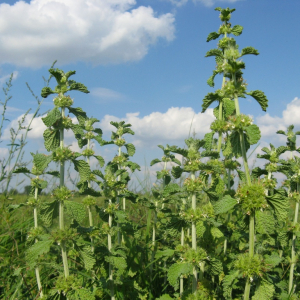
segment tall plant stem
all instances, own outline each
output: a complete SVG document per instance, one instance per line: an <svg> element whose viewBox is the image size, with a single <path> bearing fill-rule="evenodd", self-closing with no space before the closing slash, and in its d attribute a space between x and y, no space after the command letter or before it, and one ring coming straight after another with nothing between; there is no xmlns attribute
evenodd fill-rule
<svg viewBox="0 0 300 300"><path fill-rule="evenodd" d="M195 266L193 266L192 289L192 293L195 294L197 293L197 270ZM197 250L196 231L196 225L194 221L192 223L192 249L196 251ZM192 209L195 210L196 210L196 195L194 192L192 195ZM192 172L191 174L191 178L194 182L195 178L195 172Z"/></svg>
<svg viewBox="0 0 300 300"><path fill-rule="evenodd" d="M289 294L295 289L293 281L295 264L296 264L296 253L295 249L296 239L296 234L294 233L292 238L292 242L291 259L290 271L289 282ZM298 221L299 207L299 202L296 202L295 209L294 219L293 223L294 227L296 225ZM298 182L297 184L297 189L298 193L300 189L300 185Z"/></svg>
<svg viewBox="0 0 300 300"><path fill-rule="evenodd" d="M90 227L93 227L93 218L92 214L91 207L89 204L87 207L89 219L89 223ZM93 253L94 251L94 240L92 236L91 238L91 249ZM88 139L87 142L87 148L89 151L90 147L90 139ZM91 157L87 156L87 162L90 168L90 158ZM90 189L91 185L90 181L88 181L88 182L88 186Z"/></svg>
<svg viewBox="0 0 300 300"><path fill-rule="evenodd" d="M38 265L35 269L36 278L39 292L39 297L41 298L43 297L43 293L42 288L40 276L39 268ZM35 206L34 209L34 227L37 228L38 226L37 210L37 206ZM38 197L38 189L39 188L35 187L35 193L34 197L36 201ZM35 243L39 242L37 241L39 240L35 239Z"/></svg>
<svg viewBox="0 0 300 300"><path fill-rule="evenodd" d="M67 258L66 245L65 241L62 241L61 244L62 257L64 269L64 274L66 279L69 275L69 269L68 262ZM60 230L64 230L64 205L63 201L59 201L59 224ZM64 174L65 172L64 161L60 161L60 187L64 187ZM63 149L64 145L64 130L62 127L60 130L60 148ZM63 119L65 116L65 109L63 106L61 109L61 115Z"/></svg>
<svg viewBox="0 0 300 300"><path fill-rule="evenodd" d="M110 292L111 300L115 300L114 286L113 275L113 271L111 263L109 263L109 272L110 288ZM110 232L108 234L108 248L109 252L111 252L112 246L112 238ZM109 214L109 218L108 222L109 228L110 230L112 226L113 217L112 214ZM109 200L109 203L111 203L111 200Z"/></svg>
<svg viewBox="0 0 300 300"><path fill-rule="evenodd" d="M220 121L223 120L223 103L221 100L219 103L219 115L218 117ZM222 133L219 132L218 143L217 150L220 154L221 151L222 139ZM222 85L222 90L225 84L226 77L223 74Z"/></svg>

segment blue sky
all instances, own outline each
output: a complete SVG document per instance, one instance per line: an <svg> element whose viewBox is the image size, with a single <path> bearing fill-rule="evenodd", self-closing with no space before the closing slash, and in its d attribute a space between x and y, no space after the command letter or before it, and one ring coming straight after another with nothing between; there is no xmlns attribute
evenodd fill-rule
<svg viewBox="0 0 300 300"><path fill-rule="evenodd" d="M292 123L298 128L300 124L300 61L299 57L300 39L299 13L300 1L264 0L136 0L41 0L25 1L3 0L0 5L0 85L4 83L13 71L15 75L7 117L12 122L6 122L7 128L14 125L17 119L29 108L35 109L36 103L25 85L26 81L38 96L44 84L42 77L48 77L48 70L54 60L58 60L56 66L66 71L76 70L77 74L72 79L84 83L92 93L87 95L75 92L70 95L74 98L74 105L82 107L88 115L100 119L100 126L107 136L111 128L109 120L124 120L132 123L136 136L131 140L137 147L136 160L143 165L145 158L147 162L162 155L156 149L158 144L170 144L183 145L183 140L189 135L190 124L199 138L203 137L213 119L211 109L200 115L203 96L214 90L205 83L215 67L214 58L205 58L205 53L216 46L216 41L206 42L207 35L212 31L217 31L220 25L219 13L213 9L218 6L236 8L231 20L232 25L240 24L244 27L243 34L236 39L241 48L252 46L260 51L260 56L246 56L244 77L247 81L249 90L263 90L270 101L267 113L262 112L258 104L249 99L241 99L241 111L254 117L262 132L261 147L271 142L278 145L285 140L274 133L279 129L284 129ZM36 119L27 147L28 151L43 151L41 120ZM52 108L52 97L44 101L41 112ZM0 155L5 155L5 140L1 144ZM99 148L101 154L108 158L110 154ZM216 88L220 88L220 78L216 82ZM6 129L3 139L10 137ZM70 135L69 144L73 143Z"/></svg>

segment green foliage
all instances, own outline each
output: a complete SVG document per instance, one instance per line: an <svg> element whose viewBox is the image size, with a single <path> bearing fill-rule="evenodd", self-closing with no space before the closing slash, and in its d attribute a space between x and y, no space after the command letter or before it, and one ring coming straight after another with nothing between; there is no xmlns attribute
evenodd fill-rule
<svg viewBox="0 0 300 300"><path fill-rule="evenodd" d="M176 291L179 287L179 283L178 280L181 274L186 275L193 273L192 272L193 268L191 263L175 263L169 268L168 273L168 279L170 283L174 288Z"/></svg>

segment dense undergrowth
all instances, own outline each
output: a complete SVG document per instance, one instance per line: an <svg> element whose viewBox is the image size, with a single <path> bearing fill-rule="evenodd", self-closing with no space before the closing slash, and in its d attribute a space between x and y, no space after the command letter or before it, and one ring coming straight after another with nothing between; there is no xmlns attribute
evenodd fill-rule
<svg viewBox="0 0 300 300"><path fill-rule="evenodd" d="M1 182L10 182L13 174L24 174L32 179L28 196L10 195L7 187L1 195L0 261L0 298L5 299L157 299L161 300L178 299L190 300L195 299L299 299L299 225L298 221L300 178L300 159L297 155L296 137L300 132L294 132L292 124L286 132L276 132L287 136L287 144L276 148L271 144L257 157L265 160L265 165L251 170L248 165L248 150L260 140L260 131L249 116L240 112L239 99L252 96L265 112L269 103L263 92L258 90L248 91L243 75L245 64L241 59L244 55L258 55L258 51L250 46L239 51L234 36L241 35L243 28L239 25L231 26L230 20L233 9L216 8L220 13L221 25L218 31L209 34L207 41L219 39L217 48L208 51L206 56L213 56L217 66L207 83L214 88L214 77L220 74L223 78L221 87L205 96L202 107L204 112L211 104L216 104L214 110L215 120L203 140L192 137L185 140L185 148L161 144L162 156L152 161L150 165L159 164L162 168L157 173L157 182L149 193L136 193L127 189L132 174L141 168L131 160L135 153L134 145L126 141L128 135L134 135L134 128L124 122L110 122L114 129L109 141L103 140L101 129L96 127L98 120L87 116L82 108L73 106L73 100L66 93L72 90L88 93L87 87L70 79L75 71L66 72L52 68L48 71L58 85L53 89L47 85L42 91L42 98L54 94L54 108L42 119L47 128L44 133L45 153L32 153L32 169L16 160L9 177L3 160ZM102 146L115 145L117 155L109 162L104 162L103 158L92 149L95 142ZM72 163L79 179L72 191L66 187L66 162ZM74 152L63 143L65 130L72 130L82 152ZM47 195L43 195L51 176L57 179L58 185ZM276 172L286 178L283 182L276 182ZM49 165L55 161L58 167L55 171L49 169ZM99 169L90 163L92 159L98 161ZM70 114L78 121L73 123Z"/></svg>

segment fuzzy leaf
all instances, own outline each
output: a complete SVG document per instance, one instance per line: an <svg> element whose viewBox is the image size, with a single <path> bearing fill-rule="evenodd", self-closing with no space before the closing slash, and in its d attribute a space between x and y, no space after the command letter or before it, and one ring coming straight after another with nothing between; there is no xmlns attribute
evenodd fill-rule
<svg viewBox="0 0 300 300"><path fill-rule="evenodd" d="M92 292L84 288L80 288L75 291L75 298L73 299L80 300L95 300L95 297L92 293Z"/></svg>
<svg viewBox="0 0 300 300"><path fill-rule="evenodd" d="M50 227L52 225L53 219L57 217L58 215L59 208L59 204L57 201L54 201L50 202L45 202L41 203L40 207L40 211L39 216L42 221L46 227Z"/></svg>
<svg viewBox="0 0 300 300"><path fill-rule="evenodd" d="M207 109L213 102L221 100L220 99L220 97L215 93L209 93L204 97L202 107L202 113L204 113Z"/></svg>
<svg viewBox="0 0 300 300"><path fill-rule="evenodd" d="M239 169L237 169L237 171L240 181L245 182L246 180L246 176L245 172Z"/></svg>
<svg viewBox="0 0 300 300"><path fill-rule="evenodd" d="M89 177L91 173L89 165L86 161L82 160L73 160L74 168L79 174L80 176L80 181L84 181L88 180Z"/></svg>
<svg viewBox="0 0 300 300"><path fill-rule="evenodd" d="M237 203L237 200L228 195L227 195L222 198L222 199L213 204L214 210L216 215L218 214L225 213L234 208L234 207Z"/></svg>
<svg viewBox="0 0 300 300"><path fill-rule="evenodd" d="M207 42L209 42L209 41L217 39L220 35L219 33L215 32L211 32L208 36L207 38Z"/></svg>
<svg viewBox="0 0 300 300"><path fill-rule="evenodd" d="M261 234L271 235L271 234L275 233L275 221L274 216L265 212L257 211L256 211L255 215L256 227L256 231Z"/></svg>
<svg viewBox="0 0 300 300"><path fill-rule="evenodd" d="M169 249L165 249L167 250L157 251L155 255L155 259L158 259L164 257L170 257L174 255L175 250Z"/></svg>
<svg viewBox="0 0 300 300"><path fill-rule="evenodd" d="M37 262L40 255L47 253L50 251L50 247L54 241L50 238L42 241L38 241L38 242L33 244L26 252L26 261L32 269L33 266L34 267Z"/></svg>
<svg viewBox="0 0 300 300"><path fill-rule="evenodd" d="M82 259L86 270L91 270L93 267L96 261L94 257L93 253L90 246L85 246L79 251L81 258Z"/></svg>
<svg viewBox="0 0 300 300"><path fill-rule="evenodd" d="M221 231L221 230L216 227L212 227L211 229L211 233L214 238L220 238L224 236L224 235Z"/></svg>
<svg viewBox="0 0 300 300"><path fill-rule="evenodd" d="M236 285L239 273L239 271L232 271L227 275L225 276L222 282L223 288L223 296L224 296L226 300L231 300L232 298L232 290L236 288L238 286Z"/></svg>
<svg viewBox="0 0 300 300"><path fill-rule="evenodd" d="M51 95L49 94L54 94L55 92L49 87L44 87L43 89L42 87L41 95L43 98L47 98L47 96Z"/></svg>
<svg viewBox="0 0 300 300"><path fill-rule="evenodd" d="M218 275L222 273L223 271L223 266L221 261L215 258L211 258L209 261L210 268L209 273L210 271L210 274L214 275Z"/></svg>
<svg viewBox="0 0 300 300"><path fill-rule="evenodd" d="M76 108L72 107L68 107L69 112L73 114L74 114L78 121L80 125L84 125L85 122L88 118L86 114L82 109L83 108L78 107Z"/></svg>
<svg viewBox="0 0 300 300"><path fill-rule="evenodd" d="M246 128L246 131L248 139L249 144L252 145L256 144L260 139L261 137L260 131L258 126L254 124L252 124Z"/></svg>
<svg viewBox="0 0 300 300"><path fill-rule="evenodd" d="M259 53L255 48L251 47L245 47L247 48L243 48L241 52L241 56L248 55L248 54L259 55Z"/></svg>
<svg viewBox="0 0 300 300"><path fill-rule="evenodd" d="M275 290L275 289L274 285L266 281L262 281L260 285L257 288L253 297L252 296L252 300L262 300L262 299L266 300L270 300L274 299L273 297Z"/></svg>
<svg viewBox="0 0 300 300"><path fill-rule="evenodd" d="M54 130L46 129L43 134L44 140L44 144L47 151L49 151L54 150L59 147L60 143L60 134L58 130Z"/></svg>
<svg viewBox="0 0 300 300"><path fill-rule="evenodd" d="M40 153L36 154L32 153L31 154L33 157L33 163L37 169L41 172L43 172L47 167L52 160L52 155L50 155L48 156Z"/></svg>
<svg viewBox="0 0 300 300"><path fill-rule="evenodd" d="M207 81L207 83L210 87L214 87L214 80L215 76L219 73L218 72L214 70L212 76L211 75Z"/></svg>
<svg viewBox="0 0 300 300"><path fill-rule="evenodd" d="M260 168L261 167L255 167L252 171L251 176L257 178L258 178L263 175L268 175L268 171L265 170Z"/></svg>
<svg viewBox="0 0 300 300"><path fill-rule="evenodd" d="M97 160L101 168L102 167L103 167L105 163L104 158L102 156L94 155L94 156Z"/></svg>
<svg viewBox="0 0 300 300"><path fill-rule="evenodd" d="M264 256L264 260L267 265L271 265L274 268L284 259L282 258L275 252L274 252L270 255L266 255Z"/></svg>
<svg viewBox="0 0 300 300"><path fill-rule="evenodd" d="M206 53L205 57L216 56L223 57L223 52L221 50L217 49L212 49L210 50Z"/></svg>
<svg viewBox="0 0 300 300"><path fill-rule="evenodd" d="M13 173L16 174L22 173L25 174L31 174L31 171L29 170L25 167L19 167L21 168L17 168L16 171L15 169Z"/></svg>
<svg viewBox="0 0 300 300"><path fill-rule="evenodd" d="M167 294L162 295L160 298L156 298L156 300L171 300L175 299L171 297Z"/></svg>
<svg viewBox="0 0 300 300"><path fill-rule="evenodd" d="M240 136L238 132L234 131L230 136L230 141L232 148L232 154L237 158L241 157L242 155L242 151L240 141ZM247 136L244 132L244 138L246 151L248 151L248 150L250 147L249 140L248 142Z"/></svg>
<svg viewBox="0 0 300 300"><path fill-rule="evenodd" d="M238 36L242 34L243 27L239 25L236 25L231 29L231 33L236 36Z"/></svg>
<svg viewBox="0 0 300 300"><path fill-rule="evenodd" d="M276 217L277 217L279 221L285 221L287 217L289 207L289 203L288 199L285 194L287 192L284 190L280 189L278 190L274 190L274 194L271 196L267 196L266 198L269 205L274 209Z"/></svg>
<svg viewBox="0 0 300 300"><path fill-rule="evenodd" d="M64 202L67 212L71 217L71 218L76 220L79 224L80 223L83 221L86 216L86 212L85 207L82 203L80 203L73 201L65 200Z"/></svg>
<svg viewBox="0 0 300 300"><path fill-rule="evenodd" d="M57 171L48 171L44 173L55 177L60 177L60 173Z"/></svg>
<svg viewBox="0 0 300 300"><path fill-rule="evenodd" d="M234 101L230 100L232 99L227 98L223 98L222 100L223 104L224 114L226 118L227 118L233 114L235 110L235 105Z"/></svg>
<svg viewBox="0 0 300 300"><path fill-rule="evenodd" d="M124 145L127 150L127 152L129 156L133 156L135 153L136 149L134 145L130 143Z"/></svg>
<svg viewBox="0 0 300 300"><path fill-rule="evenodd" d="M175 291L179 288L178 279L182 274L184 275L191 274L193 269L193 268L192 264L188 263L175 263L169 268L168 273L168 279L171 285L174 287Z"/></svg>
<svg viewBox="0 0 300 300"><path fill-rule="evenodd" d="M206 133L204 137L205 145L204 143L204 148L207 150L211 150L212 146L213 139L214 133L215 132L209 132L211 133Z"/></svg>
<svg viewBox="0 0 300 300"><path fill-rule="evenodd" d="M267 111L266 110L268 106L268 100L264 93L263 92L259 90L254 90L256 91L252 91L245 93L248 95L252 96L260 105L263 111Z"/></svg>
<svg viewBox="0 0 300 300"><path fill-rule="evenodd" d="M177 179L178 178L180 178L183 171L183 169L179 166L174 166L176 167L172 167L171 173L173 177Z"/></svg>
<svg viewBox="0 0 300 300"><path fill-rule="evenodd" d="M70 80L69 83L71 83L69 87L69 90L75 90L80 91L84 93L89 93L89 92L86 86L81 83L80 83L73 81Z"/></svg>
<svg viewBox="0 0 300 300"><path fill-rule="evenodd" d="M61 113L57 107L56 107L50 111L47 115L47 116L42 118L42 120L45 125L45 126L50 127L52 126L58 121L62 118Z"/></svg>

